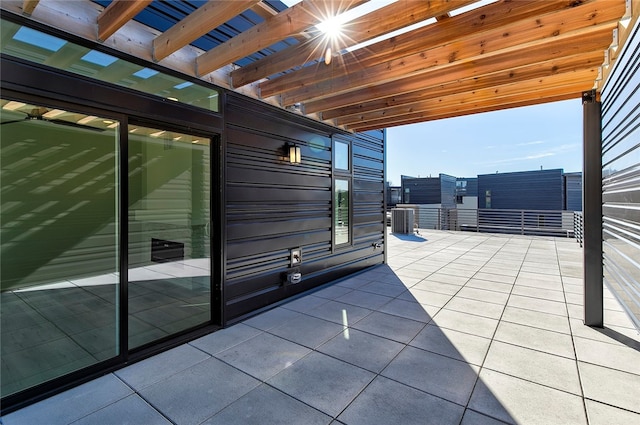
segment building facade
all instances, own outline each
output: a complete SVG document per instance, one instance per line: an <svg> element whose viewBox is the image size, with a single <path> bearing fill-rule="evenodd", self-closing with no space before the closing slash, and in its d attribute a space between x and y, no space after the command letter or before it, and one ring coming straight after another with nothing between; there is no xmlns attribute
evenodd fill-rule
<svg viewBox="0 0 640 425"><path fill-rule="evenodd" d="M32 26L22 18L3 13L1 131L2 249L1 253L2 407L18 405L225 326L296 294L385 261L384 130L353 134L286 111L50 29Z"/></svg>

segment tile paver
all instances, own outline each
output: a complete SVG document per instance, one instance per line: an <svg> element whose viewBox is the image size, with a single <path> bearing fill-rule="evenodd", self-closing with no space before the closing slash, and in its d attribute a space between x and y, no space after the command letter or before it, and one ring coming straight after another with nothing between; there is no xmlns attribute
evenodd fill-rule
<svg viewBox="0 0 640 425"><path fill-rule="evenodd" d="M230 327L195 340L2 417L2 425L41 423L54 424L148 423L202 424L381 424L496 425L501 423L536 424L640 424L640 337L609 292L605 291L605 329L593 329L582 325L582 249L571 239L451 232L423 231L411 240L389 234L387 244L388 264L331 284ZM20 338L17 332L6 337Z"/></svg>

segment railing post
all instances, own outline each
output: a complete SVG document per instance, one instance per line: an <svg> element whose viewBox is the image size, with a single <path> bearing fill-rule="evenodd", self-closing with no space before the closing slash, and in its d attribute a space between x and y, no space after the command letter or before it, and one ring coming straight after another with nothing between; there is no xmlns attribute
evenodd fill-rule
<svg viewBox="0 0 640 425"><path fill-rule="evenodd" d="M590 326L603 327L603 262L602 239L602 176L601 135L601 104L597 97L596 90L583 93L583 229L584 281L584 324Z"/></svg>
<svg viewBox="0 0 640 425"><path fill-rule="evenodd" d="M524 232L525 222L525 217L524 210L522 210L521 213L521 234L524 235L525 231Z"/></svg>

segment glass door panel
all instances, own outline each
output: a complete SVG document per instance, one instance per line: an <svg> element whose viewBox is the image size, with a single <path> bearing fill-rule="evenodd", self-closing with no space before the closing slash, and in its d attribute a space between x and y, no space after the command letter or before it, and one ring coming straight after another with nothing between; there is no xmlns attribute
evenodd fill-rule
<svg viewBox="0 0 640 425"><path fill-rule="evenodd" d="M210 139L159 129L130 125L128 143L129 182L128 231L128 307L129 311L128 336L129 348L135 348L158 339L208 322L211 316L210 303Z"/></svg>
<svg viewBox="0 0 640 425"><path fill-rule="evenodd" d="M118 199L119 123L106 118L16 101L0 100L0 323L2 347L1 393L3 397L119 355L119 292Z"/></svg>

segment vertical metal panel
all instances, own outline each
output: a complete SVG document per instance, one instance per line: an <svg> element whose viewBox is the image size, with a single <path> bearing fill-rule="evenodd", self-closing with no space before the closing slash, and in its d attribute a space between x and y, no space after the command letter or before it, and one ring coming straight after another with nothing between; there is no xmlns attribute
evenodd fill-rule
<svg viewBox="0 0 640 425"><path fill-rule="evenodd" d="M602 257L602 197L601 184L602 180L600 147L601 143L601 104L596 99L595 91L583 94L583 125L584 129L583 152L583 176L584 186L583 217L584 235L583 240L584 270L584 324L591 326L603 327L603 293L602 278L603 274Z"/></svg>
<svg viewBox="0 0 640 425"><path fill-rule="evenodd" d="M456 179L455 177L443 174L440 174L439 178L440 182L440 194L441 204L443 208L456 208Z"/></svg>
<svg viewBox="0 0 640 425"><path fill-rule="evenodd" d="M603 206L602 250L604 269L604 282L621 303L637 328L640 329L640 21L637 22L602 91L602 141L601 145Z"/></svg>
<svg viewBox="0 0 640 425"><path fill-rule="evenodd" d="M582 211L582 173L581 172L577 173L565 173L564 177L565 179L565 209L569 211Z"/></svg>
<svg viewBox="0 0 640 425"><path fill-rule="evenodd" d="M350 143L352 151L353 185L352 217L353 237L351 245L332 252L332 133L337 130L240 96L228 93L225 108L225 172L226 260L224 292L225 321L233 321L258 309L334 279L384 261L384 132L334 135ZM302 262L299 267L303 282L293 285L284 284L282 277L290 268L290 249L302 248ZM301 147L301 164L289 164L284 146L292 143Z"/></svg>

